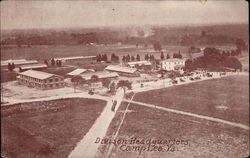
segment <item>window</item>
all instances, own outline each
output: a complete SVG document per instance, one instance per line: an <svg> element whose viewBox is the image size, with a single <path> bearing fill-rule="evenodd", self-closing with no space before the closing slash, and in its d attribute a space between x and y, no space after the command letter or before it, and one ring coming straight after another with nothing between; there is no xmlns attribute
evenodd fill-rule
<svg viewBox="0 0 250 158"><path fill-rule="evenodd" d="M53 84L48 85L52 88L53 86Z"/></svg>
<svg viewBox="0 0 250 158"><path fill-rule="evenodd" d="M55 81L58 82L58 78L55 78Z"/></svg>
<svg viewBox="0 0 250 158"><path fill-rule="evenodd" d="M53 82L53 79L49 79L49 82Z"/></svg>

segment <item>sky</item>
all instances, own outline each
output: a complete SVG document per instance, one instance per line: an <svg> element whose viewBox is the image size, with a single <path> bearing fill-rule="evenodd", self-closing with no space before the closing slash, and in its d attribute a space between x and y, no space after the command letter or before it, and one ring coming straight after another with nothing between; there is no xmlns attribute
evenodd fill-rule
<svg viewBox="0 0 250 158"><path fill-rule="evenodd" d="M118 26L123 26L134 25L138 26L143 25L189 25L233 23L248 23L248 3L243 0L208 0L202 3L203 0L174 1L169 0L161 1L68 1L5 1L0 3L1 19L1 29L19 29L42 28L64 28L87 27Z"/></svg>

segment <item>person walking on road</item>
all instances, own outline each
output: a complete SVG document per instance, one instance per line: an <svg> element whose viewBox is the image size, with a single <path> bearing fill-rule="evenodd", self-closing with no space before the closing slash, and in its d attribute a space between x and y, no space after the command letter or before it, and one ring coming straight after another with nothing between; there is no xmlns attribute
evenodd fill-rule
<svg viewBox="0 0 250 158"><path fill-rule="evenodd" d="M115 106L116 108L117 101L115 100L113 101L112 99L113 105L112 103L111 111L115 112L113 111L115 111Z"/></svg>

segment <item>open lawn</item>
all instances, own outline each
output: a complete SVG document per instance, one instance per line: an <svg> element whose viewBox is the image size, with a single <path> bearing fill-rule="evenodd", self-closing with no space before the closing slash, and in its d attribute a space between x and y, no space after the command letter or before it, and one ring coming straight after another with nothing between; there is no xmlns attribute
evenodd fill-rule
<svg viewBox="0 0 250 158"><path fill-rule="evenodd" d="M135 45L124 45L118 46L118 45L96 46L74 45L54 45L56 46L50 45L45 45L43 46L33 46L30 48L17 48L5 49L1 49L1 60L16 59L23 59L23 58L27 59L38 60L42 62L45 60L43 59L49 59L58 57L79 56L84 56L102 54L107 53L109 60L112 53L116 54L116 55L120 56L120 60L121 60L123 55L128 55L126 54L134 55L139 54L141 55L141 59L144 59L145 54L153 54L156 58L160 59L160 53L154 53L154 49L150 46L146 47L141 47L140 45L137 49ZM188 47L184 46L162 46L164 50L172 56L173 53L176 53L180 51L185 57L185 55L188 51Z"/></svg>
<svg viewBox="0 0 250 158"><path fill-rule="evenodd" d="M19 104L1 107L2 141L2 155L11 158L66 158L76 145L88 131L105 106L106 102L100 100L90 99L77 99L65 99L59 100L28 103Z"/></svg>
<svg viewBox="0 0 250 158"><path fill-rule="evenodd" d="M224 78L209 80L190 84L171 87L168 88L149 91L136 94L134 100L142 102L156 105L179 110L207 116L214 117L230 121L244 124L249 125L249 87L248 76L232 76Z"/></svg>
<svg viewBox="0 0 250 158"><path fill-rule="evenodd" d="M117 142L110 154L110 158L162 158L219 158L240 158L247 157L249 153L249 132L241 129L192 117L185 116L141 106L134 104L130 104L129 111L126 115L125 119L116 139ZM124 110L128 103L123 103L111 124L105 137L110 139L117 129L122 115L121 110ZM99 153L98 158L105 158L103 153L107 153L108 144L102 144L99 149ZM135 138L141 142L135 143L130 140L135 140ZM146 144L141 144L144 138ZM149 139L151 139L151 145L148 145ZM123 140L127 140L127 143ZM151 151L156 149L156 151Z"/></svg>

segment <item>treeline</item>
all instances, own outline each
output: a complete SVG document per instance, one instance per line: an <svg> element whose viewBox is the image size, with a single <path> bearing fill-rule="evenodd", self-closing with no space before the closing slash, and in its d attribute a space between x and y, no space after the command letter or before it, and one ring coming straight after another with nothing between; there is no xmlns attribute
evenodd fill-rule
<svg viewBox="0 0 250 158"><path fill-rule="evenodd" d="M201 69L205 69L215 71L224 70L228 68L235 69L235 70L240 69L240 70L242 69L242 65L240 61L235 57L230 54L229 52L221 51L215 48L205 48L204 51L204 55L193 60L187 60L185 64L185 69L190 71L201 68Z"/></svg>
<svg viewBox="0 0 250 158"><path fill-rule="evenodd" d="M109 61L108 58L107 54L98 54L96 57L96 61L99 62L104 61L105 62ZM112 52L110 60L111 62L115 62L118 63L119 61L119 56L118 56L113 53Z"/></svg>
<svg viewBox="0 0 250 158"><path fill-rule="evenodd" d="M119 31L115 29L105 29L103 30L93 29L82 31L52 31L54 32L45 31L41 33L37 32L33 32L32 34L25 33L14 33L3 36L5 37L1 41L1 45L16 45L19 47L37 45L55 45L57 44L70 45L74 44L75 45L95 43L100 44L112 44L120 42L124 44L133 44L137 47L140 46L147 47L151 44L157 52L162 49L161 45L175 45L190 46L194 45L217 44L233 44L237 45L239 44L246 48L246 43L248 42L247 33L248 29L247 25L237 26L231 27L229 30L227 25L225 26L220 26L219 28L214 26L204 27L198 29L195 27L185 28L169 28L167 29L162 27L152 28L151 27L152 33L145 35L147 33L140 29L137 35L132 35L133 30L119 29Z"/></svg>
<svg viewBox="0 0 250 158"><path fill-rule="evenodd" d="M48 67L49 65L52 66L56 66L61 67L62 65L62 61L60 60L56 60L53 58L50 60L44 60L44 65L45 63Z"/></svg>

